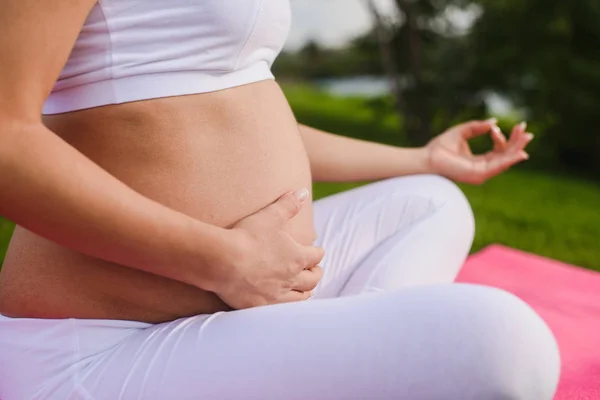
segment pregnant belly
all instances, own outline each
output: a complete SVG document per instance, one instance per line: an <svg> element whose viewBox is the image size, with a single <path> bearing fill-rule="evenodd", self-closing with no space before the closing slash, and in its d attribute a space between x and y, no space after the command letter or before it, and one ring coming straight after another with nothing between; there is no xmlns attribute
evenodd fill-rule
<svg viewBox="0 0 600 400"><path fill-rule="evenodd" d="M296 122L279 87L272 80L214 93L160 99L99 108L46 118L47 126L112 174L139 192L167 206L214 225L226 227L269 204L285 192L304 187L310 188L311 180L308 160L299 135ZM184 284L82 255L56 245L18 227L9 250L0 282L0 295L3 313L24 317L60 318L64 317L122 319L156 322L228 309L216 296ZM309 244L314 238L311 208L309 204L285 227L300 243Z"/></svg>

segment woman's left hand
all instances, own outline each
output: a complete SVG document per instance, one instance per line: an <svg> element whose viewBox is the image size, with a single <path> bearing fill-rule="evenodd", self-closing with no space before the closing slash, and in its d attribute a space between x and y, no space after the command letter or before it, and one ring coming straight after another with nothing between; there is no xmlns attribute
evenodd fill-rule
<svg viewBox="0 0 600 400"><path fill-rule="evenodd" d="M425 148L430 169L433 173L444 176L454 181L473 184L480 184L508 169L512 166L529 158L524 149L533 139L533 134L525 132L526 124L522 123L514 127L509 140L506 139L498 127L495 119L484 121L472 121L453 127L430 141ZM474 155L471 150L468 141L472 138L490 133L494 144L494 149L486 154Z"/></svg>

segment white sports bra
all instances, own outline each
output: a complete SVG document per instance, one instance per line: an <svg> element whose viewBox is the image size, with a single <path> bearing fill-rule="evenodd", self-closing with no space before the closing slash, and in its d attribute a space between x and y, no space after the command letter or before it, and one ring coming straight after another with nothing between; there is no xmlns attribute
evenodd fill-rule
<svg viewBox="0 0 600 400"><path fill-rule="evenodd" d="M209 92L273 78L270 69L286 40L291 23L290 0L100 0L88 16L66 64L43 109L43 114L54 114L100 106L163 97Z"/></svg>

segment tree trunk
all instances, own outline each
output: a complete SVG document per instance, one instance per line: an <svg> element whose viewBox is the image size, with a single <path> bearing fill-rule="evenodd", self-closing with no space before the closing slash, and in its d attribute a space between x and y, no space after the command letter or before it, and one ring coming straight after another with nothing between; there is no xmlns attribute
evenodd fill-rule
<svg viewBox="0 0 600 400"><path fill-rule="evenodd" d="M409 62L411 73L414 79L415 101L411 108L415 111L415 115L410 116L409 121L414 121L414 123L409 123L407 127L407 134L414 145L422 145L428 142L431 137L430 126L430 118L425 90L426 90L422 77L422 42L416 14L413 6L409 0L395 0L395 3L400 13L404 16L407 29L408 54L407 55Z"/></svg>
<svg viewBox="0 0 600 400"><path fill-rule="evenodd" d="M392 35L383 17L377 8L373 0L365 0L368 9L373 18L375 30L378 40L380 50L382 65L389 81L390 91L394 100L394 106L396 113L401 120L405 120L405 110L403 98L402 87L401 87L396 55L392 43Z"/></svg>

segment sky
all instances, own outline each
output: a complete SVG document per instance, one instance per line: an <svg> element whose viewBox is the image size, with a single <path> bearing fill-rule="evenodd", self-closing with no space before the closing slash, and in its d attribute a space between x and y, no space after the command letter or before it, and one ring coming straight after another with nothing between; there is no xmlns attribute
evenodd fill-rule
<svg viewBox="0 0 600 400"><path fill-rule="evenodd" d="M316 40L327 46L338 46L368 30L372 25L372 20L366 6L366 0L291 0L293 19L293 24L285 49L296 50L309 40ZM447 9L445 15L457 32L464 31L468 29L480 13L476 6L464 10L453 8ZM397 16L393 0L374 0L380 11L391 16Z"/></svg>
<svg viewBox="0 0 600 400"><path fill-rule="evenodd" d="M372 21L365 4L365 0L290 0L292 4L293 24L285 49L292 50L298 49L309 40L316 40L327 46L338 46L368 30L372 25ZM480 10L475 8L465 10L451 9L447 11L446 16L458 31L467 30L478 15ZM499 115L507 113L511 109L511 105L503 98L493 95L487 99L492 112ZM394 15L394 6L391 0L374 0L380 11L389 15Z"/></svg>
<svg viewBox="0 0 600 400"><path fill-rule="evenodd" d="M315 39L328 46L338 46L350 39L368 30L372 22L366 9L364 0L291 0L293 19L292 29L286 47L291 50L298 48L308 40ZM391 0L375 0L382 11L389 12L393 10Z"/></svg>

